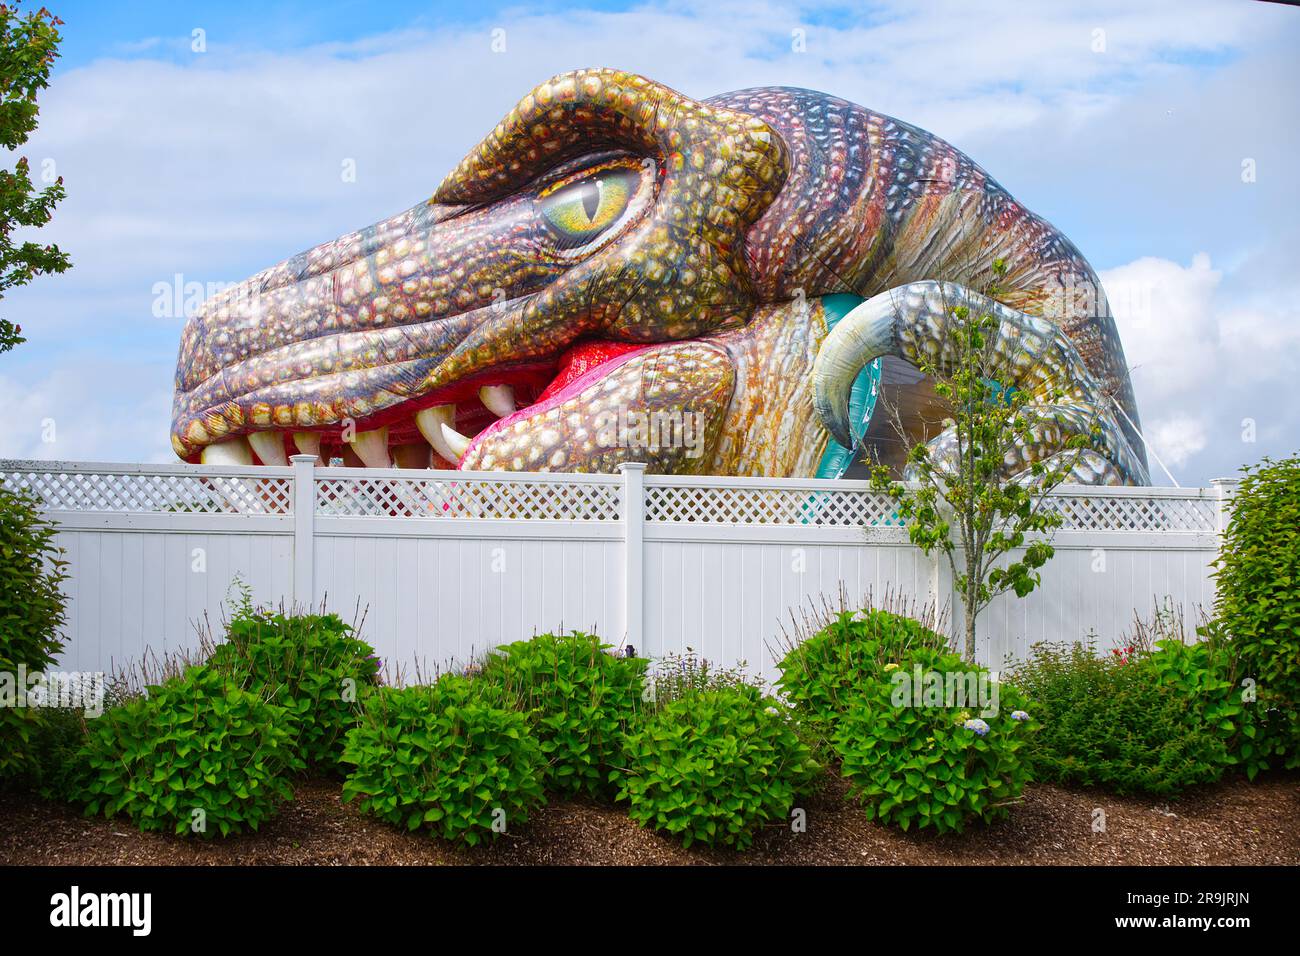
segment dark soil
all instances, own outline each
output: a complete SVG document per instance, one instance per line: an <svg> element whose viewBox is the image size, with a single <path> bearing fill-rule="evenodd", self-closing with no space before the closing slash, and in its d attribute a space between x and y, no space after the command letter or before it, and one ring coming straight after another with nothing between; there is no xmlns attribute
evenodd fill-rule
<svg viewBox="0 0 1300 956"><path fill-rule="evenodd" d="M0 794L0 865L180 864L201 865L312 864L464 865L473 864L891 864L935 865L1040 864L1290 864L1300 863L1300 773L1278 773L1255 781L1234 780L1193 791L1175 801L1033 785L1006 820L957 835L908 834L869 822L843 798L842 783L832 779L807 804L807 832L795 834L783 827L764 834L748 853L684 848L669 838L638 827L621 809L578 800L558 803L537 810L527 826L502 837L495 845L470 850L394 828L362 815L353 805L341 803L338 782L311 779L298 786L295 800L258 833L207 841L140 833L125 819L84 818L73 808L22 794ZM1105 833L1093 832L1094 808L1105 810Z"/></svg>

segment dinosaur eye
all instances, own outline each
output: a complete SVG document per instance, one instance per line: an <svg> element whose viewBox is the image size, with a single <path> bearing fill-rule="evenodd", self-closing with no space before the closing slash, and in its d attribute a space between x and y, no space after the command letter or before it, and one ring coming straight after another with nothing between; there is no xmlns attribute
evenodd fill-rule
<svg viewBox="0 0 1300 956"><path fill-rule="evenodd" d="M564 246L569 247L584 245L619 221L627 209L638 187L640 176L636 170L624 167L608 169L579 180L561 185L539 197L542 218Z"/></svg>

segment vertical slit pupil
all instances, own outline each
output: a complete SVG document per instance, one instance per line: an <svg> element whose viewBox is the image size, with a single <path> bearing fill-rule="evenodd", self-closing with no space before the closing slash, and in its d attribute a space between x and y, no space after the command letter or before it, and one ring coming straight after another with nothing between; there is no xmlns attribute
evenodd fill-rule
<svg viewBox="0 0 1300 956"><path fill-rule="evenodd" d="M588 182L581 187L581 199L583 207L589 221L594 220L600 204L600 191L598 182Z"/></svg>

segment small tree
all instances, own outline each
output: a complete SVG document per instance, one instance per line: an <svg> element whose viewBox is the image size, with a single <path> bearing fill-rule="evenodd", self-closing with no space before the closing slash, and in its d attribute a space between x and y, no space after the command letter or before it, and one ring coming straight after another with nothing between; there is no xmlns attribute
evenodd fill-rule
<svg viewBox="0 0 1300 956"><path fill-rule="evenodd" d="M1035 397L998 381L1005 376L1005 364L994 347L1000 321L994 314L975 314L965 306L954 306L948 332L951 347L918 368L932 380L935 391L951 411L951 435L940 454L924 443L913 446L907 455L905 476L914 487L893 480L887 467L876 464L871 473L872 487L894 499L899 517L907 524L910 540L929 556L936 548L946 554L964 610L964 657L974 662L977 615L996 597L1008 590L1023 598L1040 583L1039 570L1055 552L1048 541L1027 537L1050 532L1060 524L1060 515L1042 508L1049 493L1069 476L1078 455L1095 443L1095 436L1077 435L1066 441L1067 456L1050 463L1038 461L1014 481L1003 464L1018 446L1030 443L1043 418L1029 406L1061 399L1063 393ZM983 292L996 299L996 282L1008 273L1005 260L993 264L994 281ZM894 429L906 444L909 438L895 409L893 419ZM1023 548L1023 553L1015 560L999 563L1006 555Z"/></svg>
<svg viewBox="0 0 1300 956"><path fill-rule="evenodd" d="M11 151L23 145L36 127L38 111L36 96L46 85L61 37L57 29L63 22L43 7L35 12L20 12L16 5L0 4L0 145ZM24 285L40 274L65 272L70 266L69 257L54 245L27 241L15 242L15 227L39 228L51 220L55 205L65 196L62 177L39 191L33 187L27 157L20 157L12 170L0 168L0 297L12 287ZM20 326L0 317L0 354L23 342Z"/></svg>

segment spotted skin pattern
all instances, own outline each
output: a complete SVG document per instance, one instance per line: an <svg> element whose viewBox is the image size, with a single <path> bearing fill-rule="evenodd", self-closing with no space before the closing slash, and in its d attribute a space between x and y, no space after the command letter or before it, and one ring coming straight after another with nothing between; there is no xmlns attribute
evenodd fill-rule
<svg viewBox="0 0 1300 956"><path fill-rule="evenodd" d="M722 418L701 413L725 407L734 386L735 369L726 352L712 343L687 342L646 349L545 410L504 422L493 433L491 442L472 442L460 465L469 470L564 470L571 455L581 456L585 470L612 473L625 458L629 445L637 444L654 457L660 470L678 474L703 473L710 461L702 452L716 443ZM682 419L683 410L700 416Z"/></svg>
<svg viewBox="0 0 1300 956"><path fill-rule="evenodd" d="M951 283L924 281L909 284L887 293L891 308L908 319L897 326L896 352L916 365L931 365L949 374L958 367L954 309L960 307L972 314L988 314L997 319L997 330L990 336L988 367L999 382L1011 382L1030 397L1024 416L1031 424L1029 440L1020 442L1005 457L1004 468L1009 475L1029 477L1032 464L1055 459L1054 467L1067 461L1062 450L1072 438L1099 436L1109 455L1068 455L1072 480L1088 484L1127 484L1145 473L1145 463L1136 456L1113 409L1095 400L1101 388L1079 354L1048 319L1022 313ZM957 451L955 432L948 430L931 442L931 460L942 469L956 471Z"/></svg>
<svg viewBox="0 0 1300 956"><path fill-rule="evenodd" d="M830 325L822 297L846 293L864 299L925 278L983 288L998 257L1011 264L998 298L1017 313L1040 318L1050 342L1071 354L1063 372L1097 405L1112 399L1129 419L1116 426L1127 447L1103 452L1097 480L1145 481L1132 393L1117 334L1097 278L1076 248L1043 220L1024 209L961 152L920 129L824 94L794 89L757 89L696 101L641 76L605 68L562 73L529 93L442 182L429 202L291 258L206 301L181 334L171 442L180 458L196 461L209 447L268 430L292 453L291 434L315 434L326 450L345 450L349 431L386 430L391 445L420 440L411 423L419 409L453 403L463 417L480 385L533 383L535 400L575 347L599 341L646 346L592 371L592 377L476 430L459 467L610 472L623 460L646 460L655 471L779 476L815 474L831 435L814 407L813 367ZM621 219L589 242L560 238L540 213L542 197L569 183L594 183L607 168L636 183ZM705 440L701 454L619 447L591 441L599 416L627 411L696 416ZM1054 455L1054 433L1046 427L1033 459ZM932 323L917 334L943 335Z"/></svg>

